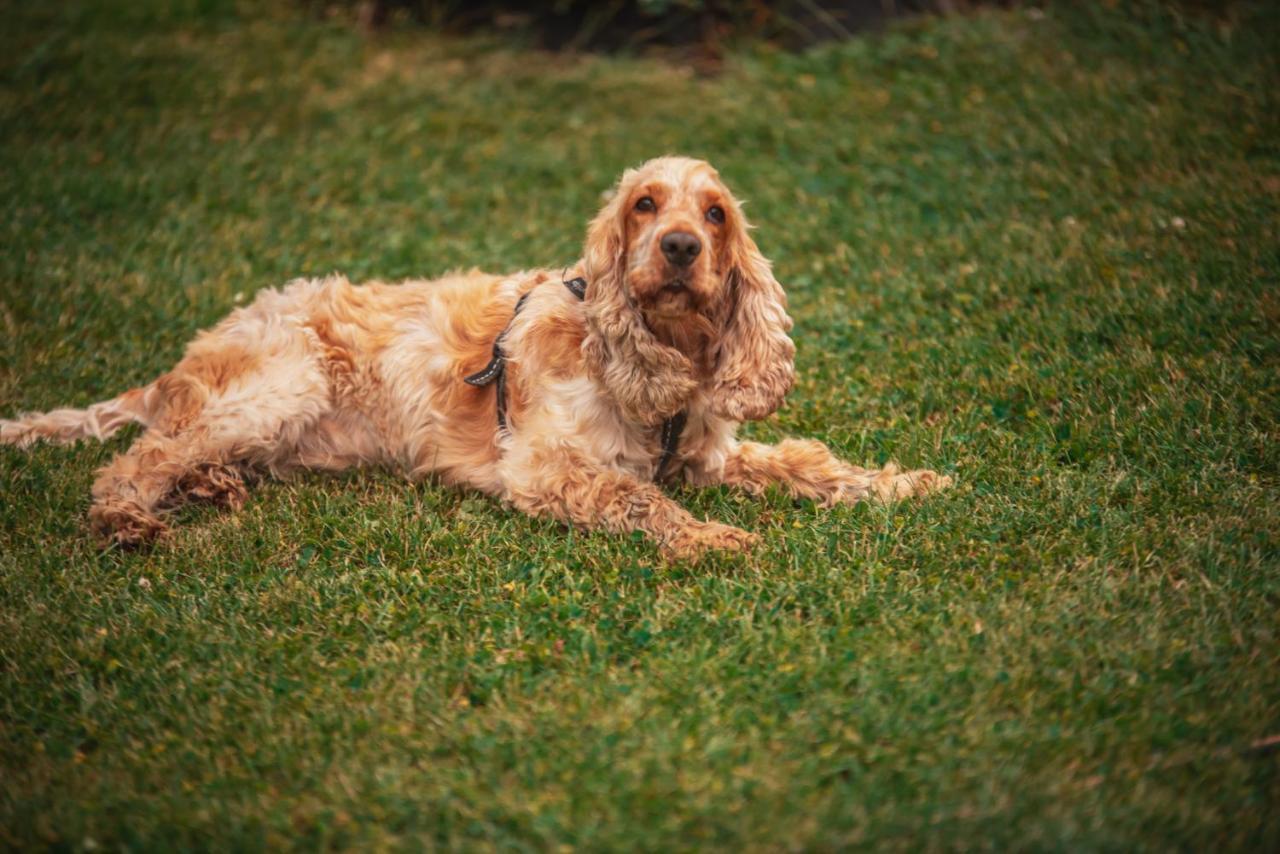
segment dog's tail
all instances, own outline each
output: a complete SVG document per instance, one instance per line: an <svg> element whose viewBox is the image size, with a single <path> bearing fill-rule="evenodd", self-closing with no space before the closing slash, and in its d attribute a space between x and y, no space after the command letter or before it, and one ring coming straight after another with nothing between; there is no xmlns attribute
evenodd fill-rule
<svg viewBox="0 0 1280 854"><path fill-rule="evenodd" d="M16 445L25 448L41 440L65 444L88 438L105 440L130 422L148 423L149 418L148 393L154 388L153 384L127 391L115 398L90 405L83 409L62 408L43 413L26 413L12 420L0 419L0 444Z"/></svg>

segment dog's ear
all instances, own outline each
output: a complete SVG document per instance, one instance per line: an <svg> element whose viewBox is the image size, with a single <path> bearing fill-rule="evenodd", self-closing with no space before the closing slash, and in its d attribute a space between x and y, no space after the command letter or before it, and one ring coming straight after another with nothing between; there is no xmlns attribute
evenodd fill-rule
<svg viewBox="0 0 1280 854"><path fill-rule="evenodd" d="M732 207L732 235L727 245L726 280L730 305L722 335L712 394L711 408L720 416L737 421L763 419L779 407L794 382L794 344L788 335L792 322L786 311L786 295L772 273L770 263L762 254L749 233L749 226L736 202Z"/></svg>
<svg viewBox="0 0 1280 854"><path fill-rule="evenodd" d="M614 189L608 200L589 225L583 255L583 270L588 283L586 300L590 301L606 293L620 290L625 272L626 248L625 213L622 209L626 189L624 185L631 176L629 171Z"/></svg>
<svg viewBox="0 0 1280 854"><path fill-rule="evenodd" d="M653 337L627 291L626 278L628 250L626 228L627 205L638 173L629 170L621 179L615 193L589 226L583 257L583 271L587 281L585 304L590 327L582 348L592 374L603 383L628 419L645 424L658 424L679 412L697 385L690 360L675 349L663 345Z"/></svg>

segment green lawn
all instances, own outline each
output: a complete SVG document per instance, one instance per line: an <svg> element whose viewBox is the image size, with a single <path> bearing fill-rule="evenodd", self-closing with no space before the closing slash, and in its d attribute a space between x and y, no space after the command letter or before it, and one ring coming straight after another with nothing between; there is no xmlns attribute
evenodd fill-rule
<svg viewBox="0 0 1280 854"><path fill-rule="evenodd" d="M649 543L524 518L485 498L376 472L263 484L240 515L185 509L173 538L146 553L97 552L85 522L91 472L130 441L0 452L0 848L339 847L663 848L1275 848L1280 845L1280 759L1248 746L1280 729L1280 12L1247 4L1226 20L1081 4L908 24L797 56L744 48L715 79L652 61L557 56L403 30L371 42L347 25L304 17L288 2L248 15L243 2L67 2L6 5L0 54L0 414L99 400L164 372L193 334L266 285L337 270L355 278L425 276L468 265L500 270L572 261L602 192L624 167L667 151L708 157L743 198L792 299L800 379L785 409L747 434L818 436L856 462L896 461L955 474L958 487L919 504L832 509L711 489L678 494L696 512L762 532L766 543L749 557L667 566Z"/></svg>

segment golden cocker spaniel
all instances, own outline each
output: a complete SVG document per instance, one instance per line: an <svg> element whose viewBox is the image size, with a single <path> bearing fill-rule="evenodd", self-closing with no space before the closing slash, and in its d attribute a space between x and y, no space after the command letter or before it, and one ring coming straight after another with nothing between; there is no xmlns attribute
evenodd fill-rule
<svg viewBox="0 0 1280 854"><path fill-rule="evenodd" d="M663 493L658 482L727 483L757 493L774 484L825 504L904 497L944 487L950 480L931 471L868 470L842 462L816 441L788 440L772 446L736 439L737 425L775 412L793 383L793 346L784 293L754 241L739 205L709 163L663 156L623 175L611 199L590 225L582 259L566 271L542 269L501 276L469 271L429 281L354 286L342 277L293 281L280 290L269 289L193 341L176 367L150 384L81 410L63 409L0 422L0 441L11 444L107 437L132 420L147 426L141 437L100 471L92 489L91 523L107 541L135 545L165 532L164 511L189 497L240 507L250 474L304 468L337 470L368 463L394 463L413 477L431 474L499 497L524 511L612 532L643 531L671 555L693 557L708 549L741 550L757 542L757 535L719 522L698 520Z"/></svg>

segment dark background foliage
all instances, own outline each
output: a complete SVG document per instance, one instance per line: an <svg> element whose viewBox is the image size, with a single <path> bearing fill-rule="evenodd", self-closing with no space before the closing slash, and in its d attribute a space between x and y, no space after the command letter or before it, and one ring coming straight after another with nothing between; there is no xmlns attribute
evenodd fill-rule
<svg viewBox="0 0 1280 854"><path fill-rule="evenodd" d="M746 37L771 40L793 48L837 38L844 38L895 17L931 12L951 13L976 7L974 0L789 0L737 2L729 0L542 0L538 2L511 2L507 0L464 2L457 0L352 0L344 5L356 9L362 24L374 28L384 27L398 15L414 22L457 30L483 29L516 30L528 35L543 47L611 50L649 46L693 46L716 53L726 41ZM1009 0L982 5L1011 5Z"/></svg>

